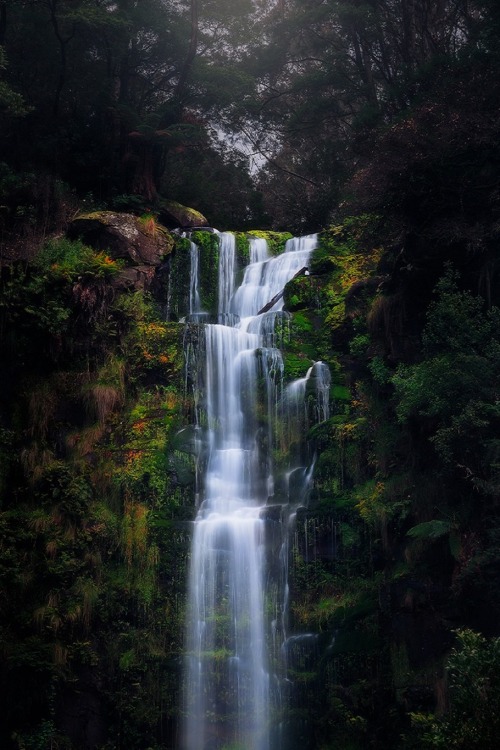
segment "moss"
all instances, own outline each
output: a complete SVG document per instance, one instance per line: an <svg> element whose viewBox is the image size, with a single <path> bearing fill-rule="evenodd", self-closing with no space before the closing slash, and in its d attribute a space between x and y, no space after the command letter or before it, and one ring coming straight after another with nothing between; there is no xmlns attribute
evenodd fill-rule
<svg viewBox="0 0 500 750"><path fill-rule="evenodd" d="M238 268L243 269L248 265L250 259L249 246L249 234L242 232L235 232L236 240L236 253Z"/></svg>
<svg viewBox="0 0 500 750"><path fill-rule="evenodd" d="M316 584L304 573L307 589L299 589L292 570L292 583L295 593L292 605L294 621L298 627L318 632L342 627L345 649L350 642L350 648L355 641L357 649L363 650L363 639L371 633L373 646L373 615L378 611L378 593L376 581L359 578L351 581L338 578L329 586L322 583L311 597L311 588ZM360 640L355 634L355 630L362 631L363 635ZM328 594L328 588L336 589L335 593ZM335 650L335 644L331 647Z"/></svg>
<svg viewBox="0 0 500 750"><path fill-rule="evenodd" d="M187 238L176 237L175 242L174 249L169 259L168 270L168 279L165 285L164 293L167 303L167 314L171 320L177 320L187 314L189 310L190 280L190 244Z"/></svg>
<svg viewBox="0 0 500 750"><path fill-rule="evenodd" d="M16 630L16 639L7 639L12 698L7 701L7 713L30 706L32 694L25 681L36 680L40 711L52 716L50 697L56 693L85 692L83 681L102 674L102 689L109 698L110 726L124 706L137 706L137 716L130 718L130 726L139 725L152 738L164 709L158 705L156 686L162 683L162 701L175 706L179 672L173 663L180 652L188 535L177 519L191 515L193 493L188 474L194 458L173 446L173 435L185 423L186 403L183 394L183 325L165 322L149 294L121 292L111 287L108 263L95 252L67 241L50 245L26 271L7 288L7 306L2 308L2 345L8 330L16 343L22 370L16 369L14 358L3 359L2 429L0 433L0 468L4 482L0 520L0 579L16 609L0 624ZM102 306L88 307L89 294L96 289L103 290ZM124 690L117 691L115 681L122 668L128 672ZM168 642L170 665L158 646ZM78 288L83 273L91 285ZM140 723L147 713L147 726Z"/></svg>
<svg viewBox="0 0 500 750"><path fill-rule="evenodd" d="M182 341L183 329L178 323L140 322L137 326L135 333L135 339L136 355L139 359L137 367L148 373L149 380L153 375L157 384L168 383L171 379L179 376L182 370L184 362L183 358Z"/></svg>
<svg viewBox="0 0 500 750"><path fill-rule="evenodd" d="M161 203L161 208L171 214L179 223L181 227L204 226L208 225L207 219L198 210L186 206L172 200L166 200Z"/></svg>
<svg viewBox="0 0 500 750"><path fill-rule="evenodd" d="M170 456L169 447L174 433L181 425L183 399L171 388L156 387L153 391L145 391L141 393L138 400L130 412L122 449L123 460L117 469L116 477L118 481L122 482L138 496L147 496L150 506L167 504L171 499L170 492L174 470Z"/></svg>
<svg viewBox="0 0 500 750"><path fill-rule="evenodd" d="M305 309L314 310L317 306L316 281L310 276L300 276L286 283L284 291L284 301L285 309L292 312Z"/></svg>
<svg viewBox="0 0 500 750"><path fill-rule="evenodd" d="M312 363L310 359L301 355L287 352L284 356L284 375L285 381L295 380L296 379L305 376Z"/></svg>
<svg viewBox="0 0 500 750"><path fill-rule="evenodd" d="M200 297L202 310L211 314L216 314L218 310L218 274L219 252L219 240L218 235L212 232L196 231L191 234L192 241L198 245L200 249L199 262L199 283Z"/></svg>
<svg viewBox="0 0 500 750"><path fill-rule="evenodd" d="M130 382L146 384L154 382L158 384L167 385L174 379L179 377L184 367L183 338L184 326L176 322L167 322L162 318L162 314L151 295L140 292L132 294L123 294L114 302L114 312L125 319L126 329L123 334L121 346L123 356L126 360L126 373ZM104 383L109 383L110 374L103 373L107 379Z"/></svg>
<svg viewBox="0 0 500 750"><path fill-rule="evenodd" d="M335 401L350 402L351 398L351 394L349 390L345 385L341 385L335 384L332 388L332 396Z"/></svg>
<svg viewBox="0 0 500 750"><path fill-rule="evenodd" d="M129 213L123 213L103 210L79 214L71 223L69 231L72 237L78 237L82 235L89 240L93 247L96 243L100 249L106 249L107 243L114 244L112 237L119 235L130 240L134 243L141 235L156 242L164 258L170 254L174 246L174 239L168 229L158 222L155 214L147 212L138 217ZM101 238L95 232L102 234ZM106 235L107 228L110 233Z"/></svg>
<svg viewBox="0 0 500 750"><path fill-rule="evenodd" d="M320 233L318 245L311 259L312 290L309 296L302 302L295 289L294 293L299 299L295 301L296 306L305 303L319 308L326 324L332 329L339 329L345 324L348 314L352 317L354 311L346 308L346 299L355 284L373 276L382 255L382 248L368 243L371 238L368 229L372 221L372 217L361 217L352 219L346 219L342 225L334 226ZM363 308L362 315L366 314L369 301L364 292L354 304Z"/></svg>
<svg viewBox="0 0 500 750"><path fill-rule="evenodd" d="M267 241L269 253L272 255L278 255L284 251L287 240L293 237L292 233L271 231L251 230L247 232L248 236L265 239Z"/></svg>
<svg viewBox="0 0 500 750"><path fill-rule="evenodd" d="M294 312L287 323L287 329L282 341L283 353L285 364L285 379L292 379L305 375L309 366L320 357L318 355L316 320L314 315L305 309L298 312ZM295 366L300 359L304 365L300 367Z"/></svg>

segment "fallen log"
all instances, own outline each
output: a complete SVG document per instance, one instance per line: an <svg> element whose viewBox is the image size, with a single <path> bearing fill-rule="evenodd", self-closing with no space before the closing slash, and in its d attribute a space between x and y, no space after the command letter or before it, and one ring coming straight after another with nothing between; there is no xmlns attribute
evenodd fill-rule
<svg viewBox="0 0 500 750"><path fill-rule="evenodd" d="M284 293L284 287L280 292L273 297L267 304L258 311L257 315L262 314L270 310L283 295ZM305 275L308 271L308 267L303 267L289 280L292 280L302 275Z"/></svg>

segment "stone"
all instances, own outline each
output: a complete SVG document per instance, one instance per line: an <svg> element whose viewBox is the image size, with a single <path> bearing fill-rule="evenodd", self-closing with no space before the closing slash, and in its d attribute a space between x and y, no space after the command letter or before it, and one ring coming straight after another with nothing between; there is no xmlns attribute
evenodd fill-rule
<svg viewBox="0 0 500 750"><path fill-rule="evenodd" d="M159 266L167 255L173 250L174 240L168 230L153 219L143 219L131 214L109 211L99 211L77 216L71 223L68 229L68 236L73 239L79 238L86 244L98 250L106 251L113 259L125 259L130 265L145 266Z"/></svg>
<svg viewBox="0 0 500 750"><path fill-rule="evenodd" d="M173 222L177 226L181 228L198 228L208 226L208 220L198 211L192 208L183 205L177 202L169 200L164 200L161 205L162 213L166 214L165 222L167 220L169 224Z"/></svg>
<svg viewBox="0 0 500 750"><path fill-rule="evenodd" d="M156 270L154 266L144 265L126 268L119 273L112 281L112 286L118 291L125 291L130 290L141 291L145 291L149 290L154 279Z"/></svg>

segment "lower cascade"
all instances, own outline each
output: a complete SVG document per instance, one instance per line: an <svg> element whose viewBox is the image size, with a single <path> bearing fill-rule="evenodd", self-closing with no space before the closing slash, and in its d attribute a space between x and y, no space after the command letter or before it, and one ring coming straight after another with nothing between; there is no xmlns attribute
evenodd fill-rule
<svg viewBox="0 0 500 750"><path fill-rule="evenodd" d="M203 325L203 335L199 336L197 399L196 429L198 510L192 540L186 639L185 696L182 748L186 750L230 749L265 750L281 748L279 717L284 665L280 665L286 639L287 583L287 539L296 508L304 502L312 470L306 450L294 451L295 464L287 467L278 479L273 459L274 449L304 433L312 423L328 418L329 370L321 361L312 365L306 376L285 388L283 384L283 360L277 345L287 324L281 293L286 283L307 266L317 241L316 235L288 240L283 254L270 257L264 239L250 239L249 260L240 286L236 286L235 236L223 232L220 237L218 322ZM197 252L192 247L191 313L199 313L200 322L207 319L198 309Z"/></svg>

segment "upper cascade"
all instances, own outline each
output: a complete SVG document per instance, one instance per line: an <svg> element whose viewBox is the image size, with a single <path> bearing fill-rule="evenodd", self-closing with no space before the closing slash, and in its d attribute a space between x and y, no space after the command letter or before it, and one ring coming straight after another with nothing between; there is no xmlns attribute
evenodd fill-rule
<svg viewBox="0 0 500 750"><path fill-rule="evenodd" d="M317 244L317 233L306 237L288 239L285 246L285 252L280 255L269 258L261 254L258 259L246 268L241 286L233 294L230 301L230 310L243 318L248 318L254 316L270 301L283 290L286 283L302 268L307 267L311 253ZM273 306L271 311L277 311L283 309L283 301L281 297Z"/></svg>
<svg viewBox="0 0 500 750"><path fill-rule="evenodd" d="M253 237L249 244L249 265L245 268L241 285L236 287L236 243L234 234L226 232L219 234L218 321L204 325L204 365L199 372L200 401L198 466L199 508L193 533L187 635L185 750L220 749L232 743L247 750L269 750L277 747L270 733L271 684L269 650L272 633L265 606L269 562L266 557L266 523L264 509L274 502L275 472L273 456L278 418L294 422L296 431L304 431L306 423L328 415L329 371L322 362L314 363L295 388L293 397L282 392L283 363L274 332L276 321L284 316L282 295L265 314L257 315L264 305L275 298L300 269L307 266L318 239L316 235L288 240L283 254L270 256L265 240ZM191 245L190 313L198 312L198 255ZM311 387L315 406L310 414L295 420L294 410L303 411ZM306 467L291 467L292 472L300 469L306 483L312 472ZM289 502L296 505L303 501L303 492Z"/></svg>

